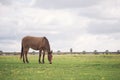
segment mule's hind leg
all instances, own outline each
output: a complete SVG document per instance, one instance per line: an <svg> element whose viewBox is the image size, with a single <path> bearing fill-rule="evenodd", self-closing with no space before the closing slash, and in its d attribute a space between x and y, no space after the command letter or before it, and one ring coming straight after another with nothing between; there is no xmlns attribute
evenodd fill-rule
<svg viewBox="0 0 120 80"><path fill-rule="evenodd" d="M29 48L26 48L25 46L23 53L24 53L23 57L23 61L25 64L25 62L29 63L27 56L27 55Z"/></svg>
<svg viewBox="0 0 120 80"><path fill-rule="evenodd" d="M23 54L23 62L25 63L24 51Z"/></svg>
<svg viewBox="0 0 120 80"><path fill-rule="evenodd" d="M29 63L27 56L28 51L29 50L25 51L25 54L26 62Z"/></svg>

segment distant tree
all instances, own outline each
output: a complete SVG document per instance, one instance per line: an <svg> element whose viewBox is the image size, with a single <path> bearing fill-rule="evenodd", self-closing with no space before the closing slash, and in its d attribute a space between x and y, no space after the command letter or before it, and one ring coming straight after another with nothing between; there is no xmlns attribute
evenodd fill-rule
<svg viewBox="0 0 120 80"><path fill-rule="evenodd" d="M73 51L72 47L71 49L70 47L70 53L74 52Z"/></svg>
<svg viewBox="0 0 120 80"><path fill-rule="evenodd" d="M107 50L106 49L105 54L108 54L109 52L109 50Z"/></svg>
<svg viewBox="0 0 120 80"><path fill-rule="evenodd" d="M86 51L81 52L84 54L86 54Z"/></svg>
<svg viewBox="0 0 120 80"><path fill-rule="evenodd" d="M35 55L37 53L34 51L32 51L32 55Z"/></svg>
<svg viewBox="0 0 120 80"><path fill-rule="evenodd" d="M93 50L95 51L93 52L94 54L98 54L97 50Z"/></svg>
<svg viewBox="0 0 120 80"><path fill-rule="evenodd" d="M62 51L58 50L57 53L60 53Z"/></svg>
<svg viewBox="0 0 120 80"><path fill-rule="evenodd" d="M4 54L3 53L2 49L1 51L0 49L0 55Z"/></svg>
<svg viewBox="0 0 120 80"><path fill-rule="evenodd" d="M120 50L117 50L117 54L120 54Z"/></svg>
<svg viewBox="0 0 120 80"><path fill-rule="evenodd" d="M3 53L2 49L1 51L0 49L0 53Z"/></svg>

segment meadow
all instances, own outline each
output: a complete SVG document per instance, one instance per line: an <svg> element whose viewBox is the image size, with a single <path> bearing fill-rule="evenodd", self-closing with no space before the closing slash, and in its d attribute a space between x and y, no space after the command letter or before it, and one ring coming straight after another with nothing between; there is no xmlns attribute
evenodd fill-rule
<svg viewBox="0 0 120 80"><path fill-rule="evenodd" d="M19 59L19 55L13 56L0 56L0 80L119 80L120 78L120 55L115 55L111 54L107 55L103 54L96 55L92 54L79 54L81 55L75 54L70 54L68 55L53 55L53 64L49 64L49 63L47 59L47 55L45 58L45 64L38 64L38 55L28 55L28 57L30 62L31 63L27 64L22 63L22 60Z"/></svg>

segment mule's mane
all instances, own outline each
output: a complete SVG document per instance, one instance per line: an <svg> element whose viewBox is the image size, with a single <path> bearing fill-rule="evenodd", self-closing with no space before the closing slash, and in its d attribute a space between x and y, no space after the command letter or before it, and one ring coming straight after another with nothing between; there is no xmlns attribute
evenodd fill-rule
<svg viewBox="0 0 120 80"><path fill-rule="evenodd" d="M47 51L50 52L50 47L48 39L45 37L42 38L45 40L45 46Z"/></svg>

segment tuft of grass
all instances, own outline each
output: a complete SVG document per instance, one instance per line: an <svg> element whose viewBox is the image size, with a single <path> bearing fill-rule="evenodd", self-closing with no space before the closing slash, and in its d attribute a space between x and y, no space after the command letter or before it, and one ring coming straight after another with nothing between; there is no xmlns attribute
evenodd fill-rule
<svg viewBox="0 0 120 80"><path fill-rule="evenodd" d="M29 64L25 64L21 62L23 61L19 59L19 56L0 56L0 80L36 80L40 79L45 80L119 80L120 78L119 73L120 75L120 55L53 55L53 64L49 64L48 60L47 62L47 56L45 59L46 64L38 64L38 55L29 55L28 57L30 62Z"/></svg>

